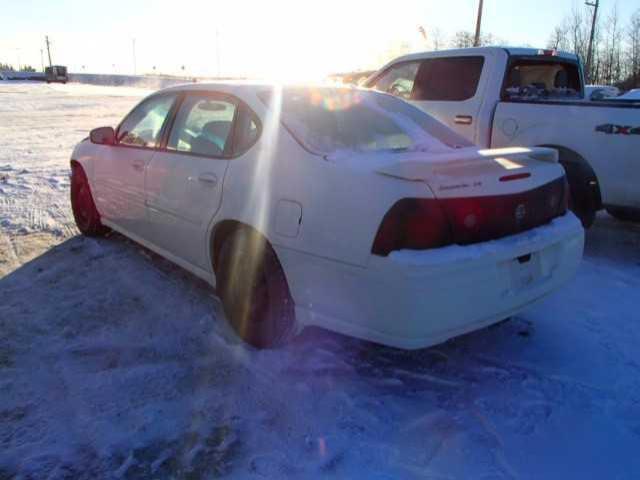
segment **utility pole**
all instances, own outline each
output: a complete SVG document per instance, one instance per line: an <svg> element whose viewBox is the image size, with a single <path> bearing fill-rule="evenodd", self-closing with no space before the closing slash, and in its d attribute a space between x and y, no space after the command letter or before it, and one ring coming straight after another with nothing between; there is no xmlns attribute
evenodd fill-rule
<svg viewBox="0 0 640 480"><path fill-rule="evenodd" d="M50 49L50 43L48 37L49 36L45 36L45 40L47 49L49 64L50 67L52 67L52 63Z"/></svg>
<svg viewBox="0 0 640 480"><path fill-rule="evenodd" d="M591 81L591 72L593 52L593 43L596 23L597 19L597 15L599 4L599 0L595 0L595 2L591 2L587 1L584 3L588 6L594 7L594 10L592 19L592 23L589 42L587 55L586 66L586 73L587 81Z"/></svg>
<svg viewBox="0 0 640 480"><path fill-rule="evenodd" d="M133 64L134 76L137 75L136 55L136 42L135 38L132 39L133 57Z"/></svg>
<svg viewBox="0 0 640 480"><path fill-rule="evenodd" d="M476 47L480 46L481 25L483 8L483 0L479 0L479 4L477 18L475 35L474 42L474 46Z"/></svg>
<svg viewBox="0 0 640 480"><path fill-rule="evenodd" d="M41 47L40 51L41 55L41 67L43 73L45 70L44 65L43 54L43 50Z"/></svg>

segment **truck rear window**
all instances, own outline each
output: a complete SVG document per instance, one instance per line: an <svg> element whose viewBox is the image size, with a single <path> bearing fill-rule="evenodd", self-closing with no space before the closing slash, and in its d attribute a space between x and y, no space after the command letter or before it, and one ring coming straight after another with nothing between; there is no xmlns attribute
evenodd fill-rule
<svg viewBox="0 0 640 480"><path fill-rule="evenodd" d="M558 59L542 60L535 58L512 59L507 70L502 95L502 100L553 99L574 99L582 96L579 68L576 63L563 61Z"/></svg>

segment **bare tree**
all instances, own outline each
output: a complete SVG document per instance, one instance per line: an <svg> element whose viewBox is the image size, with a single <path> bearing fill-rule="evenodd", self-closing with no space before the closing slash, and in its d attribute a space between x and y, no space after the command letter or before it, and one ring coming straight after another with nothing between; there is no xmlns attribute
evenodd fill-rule
<svg viewBox="0 0 640 480"><path fill-rule="evenodd" d="M434 28L429 31L432 49L435 51L442 49L445 45L444 37L442 31L437 27Z"/></svg>
<svg viewBox="0 0 640 480"><path fill-rule="evenodd" d="M562 50L568 49L568 33L566 29L564 24L555 27L547 44L547 47L551 49Z"/></svg>
<svg viewBox="0 0 640 480"><path fill-rule="evenodd" d="M455 33L449 45L453 48L466 48L473 47L475 42L475 38L473 33L468 31L461 30ZM480 46L492 45L499 44L504 44L504 41L498 39L488 32L487 34L482 34L480 38Z"/></svg>
<svg viewBox="0 0 640 480"><path fill-rule="evenodd" d="M599 83L612 84L620 81L623 77L622 65L621 61L622 55L622 33L618 16L617 7L615 3L605 21L603 32L604 39L600 44L599 53L601 66L596 77Z"/></svg>
<svg viewBox="0 0 640 480"><path fill-rule="evenodd" d="M585 59L587 55L589 39L589 25L590 25L588 12L583 9L581 10L574 6L573 10L565 20L565 28L567 29L569 36L569 44L572 51L577 54L580 58Z"/></svg>
<svg viewBox="0 0 640 480"><path fill-rule="evenodd" d="M471 32L465 31L459 31L455 33L450 45L454 48L469 48L474 46L474 36Z"/></svg>
<svg viewBox="0 0 640 480"><path fill-rule="evenodd" d="M640 9L638 9L631 17L626 36L628 45L626 54L627 62L630 68L629 77L631 81L631 87L636 87L640 85Z"/></svg>

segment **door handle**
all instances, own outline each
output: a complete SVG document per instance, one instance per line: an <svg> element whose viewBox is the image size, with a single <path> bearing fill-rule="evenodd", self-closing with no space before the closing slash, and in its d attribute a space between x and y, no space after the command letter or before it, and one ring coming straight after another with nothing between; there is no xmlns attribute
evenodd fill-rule
<svg viewBox="0 0 640 480"><path fill-rule="evenodd" d="M454 121L456 124L465 125L471 125L473 120L473 117L469 115L456 115Z"/></svg>
<svg viewBox="0 0 640 480"><path fill-rule="evenodd" d="M143 171L145 166L144 162L139 161L136 161L132 162L132 168L137 171Z"/></svg>
<svg viewBox="0 0 640 480"><path fill-rule="evenodd" d="M203 173L198 176L198 181L207 184L211 186L216 186L218 182L218 177L214 174L207 173Z"/></svg>

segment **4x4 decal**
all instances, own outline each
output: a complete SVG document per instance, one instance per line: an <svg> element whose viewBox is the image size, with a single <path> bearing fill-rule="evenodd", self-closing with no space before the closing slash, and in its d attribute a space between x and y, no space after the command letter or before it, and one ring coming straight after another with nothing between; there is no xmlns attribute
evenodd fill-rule
<svg viewBox="0 0 640 480"><path fill-rule="evenodd" d="M624 135L640 135L640 126L636 127L618 125L610 124L604 124L602 125L596 126L595 131L600 132L607 134Z"/></svg>

